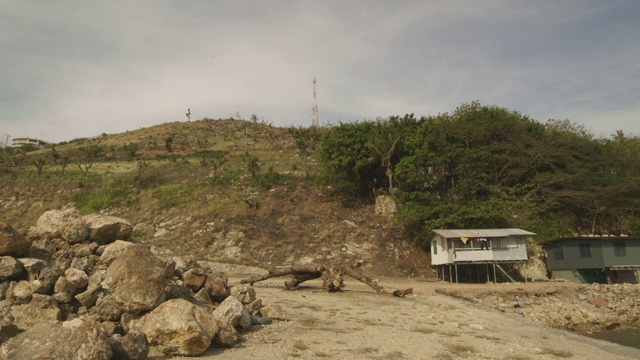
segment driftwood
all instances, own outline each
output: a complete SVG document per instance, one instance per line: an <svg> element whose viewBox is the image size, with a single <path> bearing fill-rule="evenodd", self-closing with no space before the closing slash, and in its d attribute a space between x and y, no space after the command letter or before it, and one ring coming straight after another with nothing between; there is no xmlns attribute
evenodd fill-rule
<svg viewBox="0 0 640 360"><path fill-rule="evenodd" d="M366 284L379 293L388 294L399 297L403 297L408 294L412 294L412 288L402 290L387 288L378 284L378 279L373 279L363 274L354 267L340 266L326 266L322 264L317 265L295 266L269 270L268 274L263 276L253 276L248 279L241 280L242 284L250 284L276 277L292 275L293 279L284 283L286 289L291 290L296 289L300 283L309 280L321 278L323 282L323 288L329 292L340 291L344 286L344 275L348 276L358 280Z"/></svg>

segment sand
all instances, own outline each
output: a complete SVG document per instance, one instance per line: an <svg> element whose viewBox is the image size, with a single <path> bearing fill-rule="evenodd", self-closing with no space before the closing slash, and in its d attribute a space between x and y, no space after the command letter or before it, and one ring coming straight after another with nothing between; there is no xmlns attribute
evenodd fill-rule
<svg viewBox="0 0 640 360"><path fill-rule="evenodd" d="M306 282L301 289L293 291L282 290L282 284L285 278L262 281L253 285L265 305L281 305L287 314L287 321L274 321L271 325L257 326L241 334L240 341L235 347L226 349L210 349L198 359L315 359L320 358L343 359L555 359L563 358L604 360L609 359L640 359L640 350L555 329L530 321L515 313L503 313L481 306L435 293L436 289L462 289L466 285L412 281L405 279L382 279L382 285L398 288L414 287L414 293L404 298L378 294L364 284L347 277L345 291L330 294L321 289L319 280ZM465 287L498 292L502 287L491 284L478 284ZM549 286L541 283L517 284L524 289ZM167 357L152 353L152 359L194 359L183 357ZM238 283L238 279L230 278L230 284Z"/></svg>

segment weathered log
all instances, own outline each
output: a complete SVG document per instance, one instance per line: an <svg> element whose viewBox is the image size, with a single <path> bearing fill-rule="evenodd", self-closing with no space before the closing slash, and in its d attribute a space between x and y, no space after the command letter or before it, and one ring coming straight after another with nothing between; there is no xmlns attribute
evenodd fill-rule
<svg viewBox="0 0 640 360"><path fill-rule="evenodd" d="M285 288L289 290L296 289L300 283L313 279L321 278L323 282L323 288L330 292L341 290L344 286L344 275L349 276L366 284L379 293L388 294L399 297L403 297L408 294L412 294L412 289L392 289L379 285L378 281L369 277L352 267L334 266L327 266L320 264L318 265L311 265L281 268L269 270L268 274L260 276L253 276L248 279L241 280L242 284L250 284L276 277L291 275L295 278L285 282Z"/></svg>

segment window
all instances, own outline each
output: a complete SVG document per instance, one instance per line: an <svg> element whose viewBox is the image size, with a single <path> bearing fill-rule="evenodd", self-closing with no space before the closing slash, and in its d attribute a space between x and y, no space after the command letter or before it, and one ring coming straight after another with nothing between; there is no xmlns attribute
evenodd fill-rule
<svg viewBox="0 0 640 360"><path fill-rule="evenodd" d="M554 248L552 254L553 252L553 259L556 260L564 260L564 256L563 247L561 246Z"/></svg>
<svg viewBox="0 0 640 360"><path fill-rule="evenodd" d="M433 240L432 244L433 248L433 254L436 255L437 255L438 251L437 250L437 240Z"/></svg>
<svg viewBox="0 0 640 360"><path fill-rule="evenodd" d="M580 243L579 246L580 258L592 258L591 245L590 243Z"/></svg>
<svg viewBox="0 0 640 360"><path fill-rule="evenodd" d="M624 241L615 241L613 242L614 252L614 256L617 257L626 257L627 255L625 243Z"/></svg>

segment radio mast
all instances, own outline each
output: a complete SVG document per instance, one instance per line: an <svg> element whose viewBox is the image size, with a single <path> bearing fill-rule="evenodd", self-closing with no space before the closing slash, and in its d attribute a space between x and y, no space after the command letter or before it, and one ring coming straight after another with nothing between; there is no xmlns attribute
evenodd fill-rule
<svg viewBox="0 0 640 360"><path fill-rule="evenodd" d="M316 79L314 76L313 81L313 102L311 116L312 114L312 122L311 126L316 128L319 124L318 123L318 109L317 100L316 83Z"/></svg>

